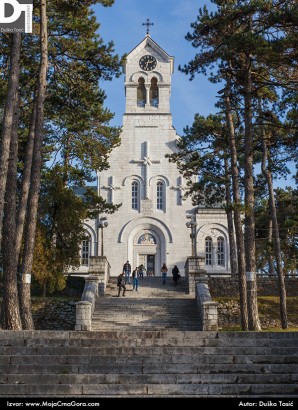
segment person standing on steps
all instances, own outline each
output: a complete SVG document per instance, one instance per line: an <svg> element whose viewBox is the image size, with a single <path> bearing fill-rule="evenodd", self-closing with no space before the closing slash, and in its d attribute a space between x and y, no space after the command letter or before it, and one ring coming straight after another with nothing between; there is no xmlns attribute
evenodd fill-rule
<svg viewBox="0 0 298 410"><path fill-rule="evenodd" d="M123 272L125 275L125 284L130 284L131 265L130 264L128 260L123 266Z"/></svg>
<svg viewBox="0 0 298 410"><path fill-rule="evenodd" d="M172 272L174 284L176 286L179 279L180 278L179 269L177 266L178 265L175 265L172 270Z"/></svg>
<svg viewBox="0 0 298 410"><path fill-rule="evenodd" d="M118 297L120 296L121 290L122 288L123 290L122 296L125 296L126 287L124 281L124 276L123 278L124 273L123 272L118 276L117 280L118 292Z"/></svg>
<svg viewBox="0 0 298 410"><path fill-rule="evenodd" d="M139 274L138 267L137 267L133 270L132 274L133 284L133 290L136 289L134 290L138 291L139 279Z"/></svg>
<svg viewBox="0 0 298 410"><path fill-rule="evenodd" d="M168 269L165 263L164 262L161 269L162 277L162 284L165 285L166 283L166 281Z"/></svg>
<svg viewBox="0 0 298 410"><path fill-rule="evenodd" d="M142 264L138 267L139 273L139 278L142 279L143 279L144 275L144 271L146 270L143 264Z"/></svg>

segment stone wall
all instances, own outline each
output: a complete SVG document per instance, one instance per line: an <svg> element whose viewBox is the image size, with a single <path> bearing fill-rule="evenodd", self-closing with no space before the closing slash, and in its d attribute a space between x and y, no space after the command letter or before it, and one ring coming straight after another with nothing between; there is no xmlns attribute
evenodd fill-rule
<svg viewBox="0 0 298 410"><path fill-rule="evenodd" d="M34 326L36 330L74 330L76 318L76 304L77 300L60 300L52 297L50 298L33 298L32 303L32 313L34 322Z"/></svg>
<svg viewBox="0 0 298 410"><path fill-rule="evenodd" d="M235 297L239 296L238 277L223 277L225 278L214 277L210 278L208 283L210 291L212 297ZM257 279L258 292L258 296L278 296L278 281L276 276L272 277L262 277L258 276ZM285 282L286 286L287 296L298 296L298 278L289 277L285 277Z"/></svg>

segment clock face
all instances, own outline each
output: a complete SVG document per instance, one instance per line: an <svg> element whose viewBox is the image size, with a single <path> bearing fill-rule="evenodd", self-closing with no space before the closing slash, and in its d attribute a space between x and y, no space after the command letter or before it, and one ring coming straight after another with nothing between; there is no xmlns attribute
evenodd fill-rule
<svg viewBox="0 0 298 410"><path fill-rule="evenodd" d="M157 65L157 61L156 61L155 57L154 57L150 55L144 55L144 56L140 58L139 63L140 68L144 70L145 71L149 71L153 70L156 66Z"/></svg>

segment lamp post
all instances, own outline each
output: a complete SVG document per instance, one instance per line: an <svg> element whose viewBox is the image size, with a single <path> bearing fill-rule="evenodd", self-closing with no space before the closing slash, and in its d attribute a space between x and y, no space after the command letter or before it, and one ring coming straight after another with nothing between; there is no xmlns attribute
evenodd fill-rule
<svg viewBox="0 0 298 410"><path fill-rule="evenodd" d="M107 217L101 217L98 222L98 226L101 230L101 256L105 255L104 254L103 236L103 231L108 225Z"/></svg>
<svg viewBox="0 0 298 410"><path fill-rule="evenodd" d="M192 215L187 216L188 219L190 219L190 221L186 223L186 226L191 229L191 232L190 237L192 241L192 256L197 257L196 237L196 229L197 225L196 218L196 214Z"/></svg>

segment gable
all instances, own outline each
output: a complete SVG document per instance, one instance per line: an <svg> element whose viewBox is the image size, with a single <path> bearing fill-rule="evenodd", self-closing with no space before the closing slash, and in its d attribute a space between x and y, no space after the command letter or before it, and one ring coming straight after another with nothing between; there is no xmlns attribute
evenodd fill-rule
<svg viewBox="0 0 298 410"><path fill-rule="evenodd" d="M134 49L127 54L126 61L123 68L124 74L125 72L125 67L127 63L134 59L140 54L142 54L145 49L147 51L146 52L155 54L162 60L166 62L169 62L171 66L171 74L173 73L174 69L174 57L171 56L167 53L148 35L134 48Z"/></svg>

